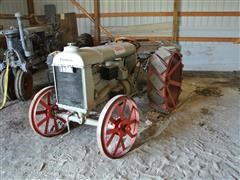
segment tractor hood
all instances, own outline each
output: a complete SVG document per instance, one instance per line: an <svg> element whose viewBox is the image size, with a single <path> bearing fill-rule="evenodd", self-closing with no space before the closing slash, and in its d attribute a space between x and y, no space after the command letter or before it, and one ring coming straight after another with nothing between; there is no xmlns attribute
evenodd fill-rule
<svg viewBox="0 0 240 180"><path fill-rule="evenodd" d="M64 48L63 52L58 53L54 58L53 61L52 66L64 66L79 67L90 66L94 64L102 63L106 61L121 57L126 57L136 52L136 49L134 45L130 43L126 42L120 42L118 43L110 43L105 45L93 47L89 47L79 48L75 46L70 44Z"/></svg>

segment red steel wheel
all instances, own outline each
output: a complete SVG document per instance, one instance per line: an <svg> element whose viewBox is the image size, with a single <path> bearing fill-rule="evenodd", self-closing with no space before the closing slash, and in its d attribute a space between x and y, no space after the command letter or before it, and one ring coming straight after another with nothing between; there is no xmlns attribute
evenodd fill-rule
<svg viewBox="0 0 240 180"><path fill-rule="evenodd" d="M47 137L52 137L58 135L63 132L66 126L66 124L67 120L63 118L58 115L60 113L67 113L67 111L63 109L60 109L56 104L56 100L54 88L53 86L48 86L37 93L31 103L29 110L29 121L32 128L36 133L42 136Z"/></svg>
<svg viewBox="0 0 240 180"><path fill-rule="evenodd" d="M123 95L119 95L114 97L110 100L108 102L104 107L100 115L97 128L97 137L98 145L102 153L109 158L114 159L119 158L123 156L130 150L136 139L138 131L139 125L139 114L138 109L135 103L132 99L127 96Z"/></svg>
<svg viewBox="0 0 240 180"><path fill-rule="evenodd" d="M159 56L161 56L161 52L159 53L155 53L152 58L150 64L148 71L148 95L150 100L153 104L154 108L164 113L168 113L174 110L176 107L178 103L178 99L181 92L182 74L183 65L182 63L182 59L181 55L179 51L175 49L174 51L169 51L168 50L169 56L165 58L164 59ZM164 51L167 51L165 48Z"/></svg>

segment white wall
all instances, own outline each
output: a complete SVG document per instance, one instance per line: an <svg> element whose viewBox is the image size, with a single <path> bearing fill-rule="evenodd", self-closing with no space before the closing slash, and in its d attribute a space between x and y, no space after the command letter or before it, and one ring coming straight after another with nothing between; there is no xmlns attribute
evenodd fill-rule
<svg viewBox="0 0 240 180"><path fill-rule="evenodd" d="M239 17L181 17L181 35L186 36L186 35L193 36L199 35L202 36L208 35L215 36L220 36L225 35L234 37L239 36L238 30L240 21ZM171 12L173 9L173 0L100 0L101 10L102 13L113 12ZM184 11L240 11L240 0L181 0L182 4L181 10ZM124 26L144 24L149 24L167 22L172 22L172 17L114 17L110 18L102 18L101 23L105 26ZM74 12L79 13L79 10L74 7L70 4L68 0L34 0L36 14L44 14L44 4L55 4L57 8L58 13L70 12ZM87 18L78 19L79 33L90 32L90 30L93 25ZM78 0L89 12L93 12L93 0ZM147 35L151 35L150 29L147 33Z"/></svg>
<svg viewBox="0 0 240 180"><path fill-rule="evenodd" d="M182 50L184 57L185 70L199 70L222 71L240 70L239 54L240 50L239 45L231 43L219 43L181 42ZM240 28L239 30L240 18L238 17L182 17L180 21L180 36L184 36L189 37L193 36L200 37L239 37ZM172 11L173 7L173 0L114 0L101 0L101 12L153 12L161 12ZM240 11L240 4L239 0L182 0L181 11ZM126 26L146 24L151 24L172 23L172 17L119 17L115 18L101 18L101 24L107 27L112 26ZM71 12L79 13L79 11L75 8L66 0L35 0L35 9L37 14L43 14L43 5L48 3L56 5L58 13ZM78 19L78 24L79 34L85 32L89 33L93 27L93 25L89 20L84 18L85 19ZM89 12L93 12L93 0L78 0ZM162 29L151 31L150 28L145 31L148 36L152 34L153 35L163 34L167 36L171 35L170 31L162 33Z"/></svg>
<svg viewBox="0 0 240 180"><path fill-rule="evenodd" d="M240 70L240 59L239 54L240 50L239 45L231 43L204 43L196 42L192 43L188 42L181 42L182 50L184 57L185 70L209 70L213 71L224 70L230 71L235 70ZM193 36L200 37L240 37L240 17L181 17L180 24L180 36L184 36L189 37ZM160 12L172 11L173 7L173 0L101 0L101 12L153 12L151 11ZM181 9L183 11L240 11L240 0L181 0L182 4ZM153 24L172 23L172 17L120 17L116 18L101 18L101 24L107 27L112 26L121 26L142 25ZM80 13L77 9L70 4L68 0L34 0L36 14L43 14L45 4L55 4L58 13L73 12ZM19 10L26 14L26 0L0 0L0 6L1 13L13 13L18 10ZM79 34L86 32L90 33L93 28L93 24L86 18L77 19ZM158 31L150 28L143 32L147 35L161 35L161 33L167 36L171 35L171 31L163 33L160 27ZM93 0L78 0L89 12L93 12ZM0 20L1 25L2 20Z"/></svg>
<svg viewBox="0 0 240 180"><path fill-rule="evenodd" d="M221 43L191 42L181 42L182 51L184 63L184 70L188 70L209 71L239 71L240 69L240 45L235 44L231 43Z"/></svg>
<svg viewBox="0 0 240 180"><path fill-rule="evenodd" d="M14 14L16 12L20 12L25 15L27 14L27 5L26 0L0 0L0 14ZM5 27L3 28L8 28L10 26L16 26L17 24L16 20L8 20L0 19L0 25L2 25ZM27 25L28 25L28 21L24 20L24 24Z"/></svg>

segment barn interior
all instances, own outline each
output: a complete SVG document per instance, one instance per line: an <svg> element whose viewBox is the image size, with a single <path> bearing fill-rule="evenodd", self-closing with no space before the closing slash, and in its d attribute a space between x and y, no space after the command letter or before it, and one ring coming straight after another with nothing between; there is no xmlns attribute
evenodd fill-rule
<svg viewBox="0 0 240 180"><path fill-rule="evenodd" d="M0 150L0 179L6 180L15 179L142 179L240 179L240 32L240 1L213 0L209 1L201 0L128 0L120 1L104 0L0 0Z"/></svg>

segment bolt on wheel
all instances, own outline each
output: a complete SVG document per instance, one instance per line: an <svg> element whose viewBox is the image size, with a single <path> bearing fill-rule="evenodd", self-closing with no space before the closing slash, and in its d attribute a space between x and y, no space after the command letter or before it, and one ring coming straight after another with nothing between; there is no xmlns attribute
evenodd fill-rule
<svg viewBox="0 0 240 180"><path fill-rule="evenodd" d="M32 128L36 133L42 136L47 137L52 137L58 135L63 132L66 126L66 124L67 120L59 116L60 113L67 113L67 111L63 109L60 109L56 104L56 99L55 95L54 88L53 86L50 86L43 89L37 93L31 103L29 110L29 121Z"/></svg>
<svg viewBox="0 0 240 180"><path fill-rule="evenodd" d="M123 95L119 95L114 97L110 100L108 102L104 107L100 115L97 128L97 137L98 145L102 153L108 157L112 159L119 158L123 156L130 150L134 143L136 139L138 131L139 125L139 113L137 107L135 103L132 99L127 96Z"/></svg>

